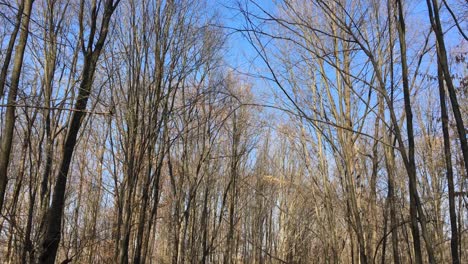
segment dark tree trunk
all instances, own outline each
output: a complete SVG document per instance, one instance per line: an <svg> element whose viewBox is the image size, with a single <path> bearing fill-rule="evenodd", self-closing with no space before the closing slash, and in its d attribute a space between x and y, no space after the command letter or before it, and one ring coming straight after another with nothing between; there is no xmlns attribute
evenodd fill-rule
<svg viewBox="0 0 468 264"><path fill-rule="evenodd" d="M441 74L439 74L439 78L443 78L446 84L452 108L453 113L456 123L457 131L459 136L466 174L468 176L468 145L466 137L466 132L462 115L458 101L455 88L452 79L450 75L447 56L442 26L441 25L439 14L439 7L436 0L426 0L427 5L429 14L430 21L436 37L437 42L437 46L438 64L440 68Z"/></svg>
<svg viewBox="0 0 468 264"><path fill-rule="evenodd" d="M105 3L100 31L98 39L93 50L93 43L97 27L97 13L99 9L94 5L91 11L93 20L91 25L88 43L86 50L83 50L84 54L84 64L82 72L82 78L77 99L74 108L75 110L72 115L68 127L57 177L52 199L52 203L47 212L45 225L42 231L43 235L43 239L40 245L39 264L54 264L61 236L61 229L64 205L65 203L65 194L69 169L71 164L73 154L77 141L77 137L85 116L85 111L93 83L94 76L98 59L103 49L108 32L111 17L119 1L107 0ZM81 9L80 19L82 23L84 8L84 0L81 1Z"/></svg>
<svg viewBox="0 0 468 264"><path fill-rule="evenodd" d="M455 204L455 199L454 178L451 158L450 139L448 123L448 113L446 105L446 101L445 90L443 79L443 72L439 63L438 68L439 93L440 97L441 113L443 135L444 143L444 149L445 161L447 172L446 171L449 199L449 210L451 229L451 247L452 263L459 264L460 262L458 251L458 233L457 218Z"/></svg>
<svg viewBox="0 0 468 264"><path fill-rule="evenodd" d="M403 90L404 94L404 105L406 117L408 144L407 169L409 178L410 208L410 212L411 228L413 236L413 245L415 253L415 262L418 264L422 264L422 256L420 236L418 221L419 219L421 225L423 237L425 241L429 260L431 264L435 263L435 260L431 242L426 229L426 222L425 215L422 209L417 188L417 180L415 158L415 145L414 138L410 89L409 84L408 67L406 59L406 33L402 2L401 0L397 0L397 6L398 18L397 27L398 31L401 57Z"/></svg>

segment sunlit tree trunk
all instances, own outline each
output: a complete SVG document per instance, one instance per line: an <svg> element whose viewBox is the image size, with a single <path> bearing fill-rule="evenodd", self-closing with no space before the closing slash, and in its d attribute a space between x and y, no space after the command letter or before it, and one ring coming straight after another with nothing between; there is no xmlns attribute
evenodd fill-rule
<svg viewBox="0 0 468 264"><path fill-rule="evenodd" d="M1 213L4 206L4 202L8 180L8 167L10 160L16 117L15 115L17 98L21 73L23 64L23 60L29 34L29 28L31 12L32 10L33 0L25 0L21 5L20 10L24 7L20 24L21 29L19 39L15 51L15 55L12 68L10 82L10 87L8 91L7 108L5 115L5 123L0 140L0 211Z"/></svg>

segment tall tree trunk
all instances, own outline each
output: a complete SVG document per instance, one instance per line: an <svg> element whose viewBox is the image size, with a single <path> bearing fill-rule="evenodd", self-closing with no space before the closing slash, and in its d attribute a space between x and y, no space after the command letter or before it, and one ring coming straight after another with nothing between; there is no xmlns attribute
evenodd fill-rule
<svg viewBox="0 0 468 264"><path fill-rule="evenodd" d="M395 264L401 263L400 256L399 246L397 217L395 197L395 178L394 174L395 170L394 161L394 155L392 147L385 147L385 151L386 167L388 175L388 180L387 178L388 186L388 190L387 197L389 206L390 216L390 227L392 235L392 243L393 259Z"/></svg>
<svg viewBox="0 0 468 264"><path fill-rule="evenodd" d="M24 5L23 15L21 21L21 29L19 41L15 51L15 55L13 67L11 75L11 79L7 102L7 108L5 116L5 125L1 139L0 146L0 214L3 208L8 178L8 167L10 160L14 129L16 118L15 114L16 106L15 107L17 96L20 77L23 63L23 59L27 43L29 32L29 25L33 1L34 0L24 0L22 6Z"/></svg>
<svg viewBox="0 0 468 264"><path fill-rule="evenodd" d="M448 122L448 113L446 105L445 89L442 75L444 74L442 70L441 64L439 62L438 67L438 73L439 91L441 110L441 115L442 125L444 144L444 153L445 157L446 171L448 190L449 210L451 229L451 247L452 263L459 264L460 262L458 251L458 233L457 218L455 204L455 198L454 177L453 173L449 131Z"/></svg>
<svg viewBox="0 0 468 264"><path fill-rule="evenodd" d="M452 78L450 74L448 61L446 49L445 45L444 34L441 23L439 13L439 8L437 0L426 0L427 5L429 14L430 21L436 37L437 45L438 64L443 74L438 74L438 78L443 78L447 87L448 92L454 116L456 123L457 131L459 136L466 174L468 176L468 145L466 137L466 133L463 119L456 93Z"/></svg>
<svg viewBox="0 0 468 264"><path fill-rule="evenodd" d="M234 251L234 233L235 217L235 213L237 190L237 185L238 159L238 154L239 134L237 115L236 110L232 114L233 125L232 132L231 160L230 169L230 185L231 189L229 190L230 196L228 218L229 225L228 228L228 232L226 240L226 247L224 257L224 263L228 264L232 263L232 259Z"/></svg>
<svg viewBox="0 0 468 264"><path fill-rule="evenodd" d="M93 44L97 27L97 13L99 9L95 2L91 10L92 15L92 19L88 43L86 50L83 43L84 63L82 73L82 80L79 87L78 97L74 106L75 111L72 114L68 127L62 151L62 155L52 199L52 203L48 209L44 228L42 232L44 236L40 246L40 252L38 262L41 264L54 264L61 236L61 229L65 199L65 194L69 170L72 160L73 153L77 142L77 137L85 116L85 111L93 83L94 76L98 59L103 49L108 32L111 17L119 1L106 0L98 39L93 50ZM84 11L84 0L82 0L80 6L80 20L82 26Z"/></svg>
<svg viewBox="0 0 468 264"><path fill-rule="evenodd" d="M52 171L53 155L53 147L54 141L51 128L51 102L53 87L53 81L55 73L57 58L57 43L56 28L60 26L54 24L55 1L47 1L47 12L46 16L47 22L47 26L45 29L44 53L45 57L45 64L43 81L44 85L44 97L43 108L45 139L46 140L45 147L44 169L42 175L40 190L40 197L39 212L44 220L47 212L48 203L50 198L49 181L50 175Z"/></svg>
<svg viewBox="0 0 468 264"><path fill-rule="evenodd" d="M408 70L406 54L406 35L405 22L404 18L402 0L397 0L398 21L397 26L401 57L404 98L404 105L406 117L406 121L408 142L408 168L407 168L409 179L410 212L412 235L413 233L413 246L415 253L415 260L417 264L422 264L422 256L420 236L418 224L418 215L422 230L422 234L426 244L426 248L428 255L429 263L435 264L434 254L431 240L429 237L426 227L426 220L419 197L417 186L417 180L415 158L415 147L413 127L412 109L411 105Z"/></svg>
<svg viewBox="0 0 468 264"><path fill-rule="evenodd" d="M390 212L390 227L392 235L392 245L393 259L395 264L401 264L399 246L397 217L396 213L395 188L395 142L391 136L392 128L388 132L385 126L383 126L383 135L385 143L387 143L384 147L385 164L387 172L388 191L387 196ZM387 11L389 27L389 39L388 52L390 55L390 101L389 103L392 110L394 106L394 46L392 10L392 6L391 1L387 1ZM379 114L382 119L385 120L384 98L380 93L378 98L379 102Z"/></svg>

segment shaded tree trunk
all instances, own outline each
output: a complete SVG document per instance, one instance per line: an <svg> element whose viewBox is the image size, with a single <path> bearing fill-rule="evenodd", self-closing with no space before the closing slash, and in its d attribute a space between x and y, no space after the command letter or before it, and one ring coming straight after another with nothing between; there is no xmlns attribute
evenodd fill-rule
<svg viewBox="0 0 468 264"><path fill-rule="evenodd" d="M38 262L41 264L54 264L61 236L61 230L68 174L71 163L74 150L77 143L77 137L85 116L85 111L92 88L94 76L98 59L104 47L105 42L109 29L110 19L119 1L106 0L98 39L95 45L93 44L97 27L97 16L98 8L95 2L91 10L93 18L86 50L83 43L84 63L82 73L82 80L79 87L78 97L74 106L75 111L72 113L64 143L57 177L52 199L52 203L47 212L44 230L42 231L44 236L40 246L40 252ZM80 12L81 27L83 22L84 8L84 0L81 0Z"/></svg>
<svg viewBox="0 0 468 264"><path fill-rule="evenodd" d="M406 49L406 31L403 11L402 0L397 0L397 8L398 16L397 28L398 32L401 57L403 90L404 94L404 105L406 117L406 123L408 142L408 159L407 168L409 180L410 211L411 227L413 238L413 246L415 253L415 260L417 264L422 264L422 256L420 234L418 224L418 220L421 225L423 238L424 238L428 255L429 263L435 264L435 261L432 242L428 234L426 227L426 222L425 213L423 212L417 188L417 179L415 159L414 155L415 149L413 126L413 119L411 103L411 96L410 92Z"/></svg>
<svg viewBox="0 0 468 264"><path fill-rule="evenodd" d="M458 251L459 244L458 241L458 228L456 211L455 204L455 196L454 179L452 163L452 159L450 145L450 139L448 121L448 113L446 105L446 101L445 90L443 79L443 73L440 63L438 69L439 94L440 98L442 127L444 146L444 153L446 168L446 173L448 190L449 210L450 219L451 235L451 249L452 263L459 264L460 262Z"/></svg>

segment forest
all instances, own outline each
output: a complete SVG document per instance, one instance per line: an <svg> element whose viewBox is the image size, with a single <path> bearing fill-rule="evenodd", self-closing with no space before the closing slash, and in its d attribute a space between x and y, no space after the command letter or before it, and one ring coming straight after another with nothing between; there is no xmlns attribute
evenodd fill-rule
<svg viewBox="0 0 468 264"><path fill-rule="evenodd" d="M19 264L115 263L119 264L162 263L287 264L468 263L468 31L468 1L459 0L0 0L0 263Z"/></svg>

